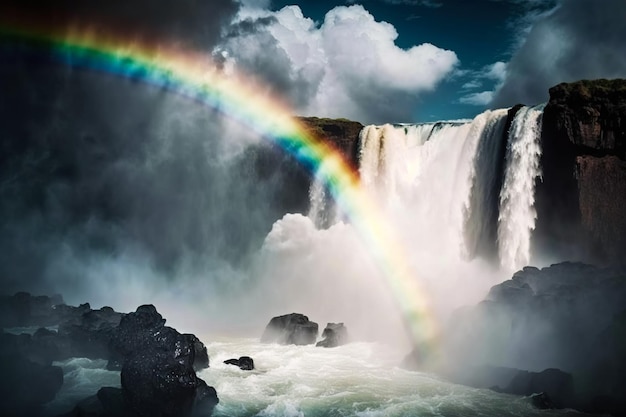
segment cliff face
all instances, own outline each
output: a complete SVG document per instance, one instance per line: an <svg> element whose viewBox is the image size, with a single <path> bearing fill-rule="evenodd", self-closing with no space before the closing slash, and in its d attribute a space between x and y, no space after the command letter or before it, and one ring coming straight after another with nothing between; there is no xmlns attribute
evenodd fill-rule
<svg viewBox="0 0 626 417"><path fill-rule="evenodd" d="M259 189L269 190L273 193L265 197L274 221L280 218L286 213L306 213L309 208L309 190L311 182L311 174L292 156L277 148L264 143L248 147L242 159L242 170L249 169L257 180ZM363 127L360 123L343 119L331 119L312 117L302 117L298 119L307 130L320 140L325 140L342 153L349 163L358 169L358 144L359 134Z"/></svg>
<svg viewBox="0 0 626 417"><path fill-rule="evenodd" d="M311 117L301 117L299 119L306 128L318 138L326 140L334 145L346 158L356 168L358 168L358 153L359 135L364 126L361 123L344 119L334 119Z"/></svg>
<svg viewBox="0 0 626 417"><path fill-rule="evenodd" d="M560 84L550 89L550 99L544 111L542 134L543 153L541 163L544 178L537 185L537 220L536 246L539 251L549 251L563 257L622 264L626 263L626 167L626 80L596 80Z"/></svg>

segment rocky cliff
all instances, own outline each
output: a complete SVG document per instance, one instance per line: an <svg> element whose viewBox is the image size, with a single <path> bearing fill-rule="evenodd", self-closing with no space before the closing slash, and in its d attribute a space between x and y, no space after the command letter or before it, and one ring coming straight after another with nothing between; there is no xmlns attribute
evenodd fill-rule
<svg viewBox="0 0 626 417"><path fill-rule="evenodd" d="M328 141L334 145L344 156L344 157L356 167L358 166L359 137L360 133L364 126L361 123L344 119L334 119L311 117L301 117L299 119L306 128L317 137Z"/></svg>
<svg viewBox="0 0 626 417"><path fill-rule="evenodd" d="M538 215L536 246L541 251L550 251L562 258L590 260L609 263L626 263L626 243L626 80L599 80L560 84L550 89L550 99L544 111L542 134L543 153L541 163L544 178L537 183L537 200L536 204Z"/></svg>

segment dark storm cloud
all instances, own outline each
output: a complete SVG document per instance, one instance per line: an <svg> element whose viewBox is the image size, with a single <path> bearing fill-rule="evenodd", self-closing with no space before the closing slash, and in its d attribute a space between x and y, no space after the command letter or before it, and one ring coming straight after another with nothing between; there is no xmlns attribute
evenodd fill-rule
<svg viewBox="0 0 626 417"><path fill-rule="evenodd" d="M562 0L560 6L552 13L536 21L528 34L525 41L508 64L507 76L501 88L496 93L491 106L498 107L507 106L520 102L530 104L546 101L548 97L548 88L559 83L582 79L626 77L626 7L624 0L606 0L601 2L593 0Z"/></svg>
<svg viewBox="0 0 626 417"><path fill-rule="evenodd" d="M227 56L234 53L237 57L237 67L245 73L254 75L257 79L262 81L264 88L289 100L291 104L297 107L306 105L315 93L320 81L319 77L305 77L302 72L294 68L288 55L284 49L279 46L277 39L269 32L269 27L277 23L276 16L266 16L257 18L248 18L235 22L228 26L222 37L223 41L214 53L216 61L223 63ZM258 53L259 49L263 53Z"/></svg>
<svg viewBox="0 0 626 417"><path fill-rule="evenodd" d="M199 47L211 45L218 39L223 24L229 21L239 8L239 3L233 0L111 0L104 1L83 0L0 0L0 15L7 19L33 20L46 25L52 25L57 28L76 25L80 28L84 26L108 31L115 30L130 36L144 37L148 39L175 41L191 46Z"/></svg>
<svg viewBox="0 0 626 417"><path fill-rule="evenodd" d="M251 73L263 80L267 86L287 99L298 114L328 117L346 117L366 123L374 123L411 120L414 108L422 93L432 90L453 71L458 62L456 54L427 43L403 49L396 44L398 33L393 25L379 21L361 5L335 7L326 14L323 22L315 22L304 15L298 6L288 6L276 12L260 13L262 19L243 21L244 25L234 30L214 51L217 56L221 56L225 64Z"/></svg>
<svg viewBox="0 0 626 417"><path fill-rule="evenodd" d="M257 174L257 154L259 138L242 126L214 111L161 89L106 74L65 67L6 38L0 38L0 247L0 293L21 290L40 292L61 291L70 299L85 300L84 291L106 287L108 268L121 271L122 280L131 279L131 270L142 276L142 290L152 287L150 270L175 281L182 268L191 275L212 275L216 271L231 271L244 265L249 254L257 249L274 221L286 210L280 192L288 188L275 171L287 172L289 177L309 180L291 159L279 154L261 179ZM48 17L59 27L83 26L128 35L130 42L137 37L211 50L225 31L222 22L228 22L239 6L233 1L131 1L98 2L78 1L40 2L30 1L0 3L0 15L6 22L10 5L12 16L25 20ZM245 23L230 28L230 33L257 33ZM280 60L270 57L264 63L278 67L269 72L280 72ZM303 200L295 197L288 210Z"/></svg>
<svg viewBox="0 0 626 417"><path fill-rule="evenodd" d="M280 46L278 41L271 33L270 26L279 23L274 15L255 18L247 18L231 24L224 33L223 41L213 54L217 60L223 60L228 56L236 55L237 68L245 73L252 74L263 83L264 88L287 99L295 107L305 107L315 94L323 75L322 70L299 69L294 67L292 62L286 51Z"/></svg>

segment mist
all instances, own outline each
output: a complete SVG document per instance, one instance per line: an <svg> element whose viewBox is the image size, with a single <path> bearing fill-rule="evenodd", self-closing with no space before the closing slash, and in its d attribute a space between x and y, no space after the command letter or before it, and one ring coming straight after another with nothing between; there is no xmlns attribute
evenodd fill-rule
<svg viewBox="0 0 626 417"><path fill-rule="evenodd" d="M210 109L166 91L105 74L58 67L46 62L36 68L25 58L3 66L2 87L6 94L0 115L5 136L1 180L3 234L0 240L2 292L61 293L69 304L91 303L92 307L107 305L121 311L133 311L139 304L154 303L173 326L201 334L258 336L271 316L300 311L319 323L345 322L356 340L382 340L410 348L403 315L390 289L389 277L372 261L372 247L366 247L343 213L322 228L308 217L311 176L295 160L239 124ZM469 262L462 256L463 212L471 185L468 181L473 152L461 148L446 155L452 137L428 143L421 151L431 153L432 162L411 173L389 171L379 175L387 184L369 185L411 257L410 263L431 303L436 320L445 320L456 307L481 300L491 285L502 280L502 272L479 259ZM394 160L390 150L379 157L389 168L415 162ZM431 181L438 177L449 189ZM365 179L370 173L365 165L361 171Z"/></svg>

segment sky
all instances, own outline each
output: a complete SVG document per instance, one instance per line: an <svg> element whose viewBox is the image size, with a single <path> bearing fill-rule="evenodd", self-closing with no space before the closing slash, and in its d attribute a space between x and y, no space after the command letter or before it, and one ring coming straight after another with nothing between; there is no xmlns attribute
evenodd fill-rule
<svg viewBox="0 0 626 417"><path fill-rule="evenodd" d="M581 79L626 77L626 0L323 0L309 1L257 0L154 1L142 0L95 2L84 0L0 0L0 7L19 8L24 13L75 27L96 27L101 31L121 30L155 40L174 41L183 47L208 52L227 71L242 71L259 80L266 89L284 98L299 115L349 118L363 123L414 122L471 118L485 109L507 107L519 103L531 105L547 101L549 88L559 83Z"/></svg>
<svg viewBox="0 0 626 417"><path fill-rule="evenodd" d="M287 93L301 113L349 117L366 123L399 122L418 122L447 119L470 118L488 108L506 107L519 103L532 105L547 101L549 88L557 83L587 78L626 78L626 2L622 0L424 0L302 1L298 2L249 0L238 18L252 22L264 16L267 30L278 45L278 49L286 52L291 81ZM273 59L281 53L270 53L270 41L257 32L246 40L244 36L234 37L222 45L232 58L257 73L277 71L277 61L271 70L265 67L253 45L256 41L268 59Z"/></svg>

